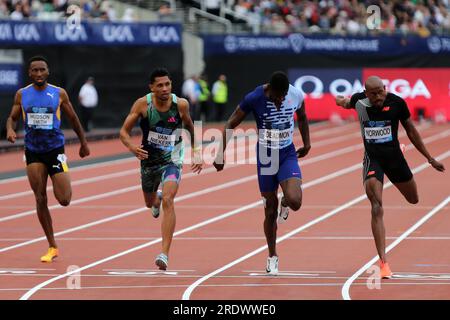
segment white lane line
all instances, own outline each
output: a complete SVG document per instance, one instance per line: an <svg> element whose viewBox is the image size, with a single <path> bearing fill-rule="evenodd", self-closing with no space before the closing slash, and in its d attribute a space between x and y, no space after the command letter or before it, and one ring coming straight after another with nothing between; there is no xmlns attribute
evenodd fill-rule
<svg viewBox="0 0 450 320"><path fill-rule="evenodd" d="M223 284L201 285L200 287L272 287L288 286L289 287L328 287L326 286L334 287L338 287L342 286L342 282L336 283L290 283L268 284ZM103 287L95 286L81 286L80 291L84 290L105 289L109 290L124 289L146 289L169 288L186 288L188 285L155 285L151 286L101 286ZM426 283L422 282L403 282L401 283L387 283L382 285L410 285L414 286L427 285L434 285L432 286L442 285L446 286L450 285L450 282L441 282L443 283L435 282ZM77 290L69 289L66 287L57 287L53 288L43 288L42 291L64 291L77 292ZM8 288L4 289L0 289L0 292L19 291L27 291L29 288ZM356 283L353 285L361 286L365 286L368 284L364 283Z"/></svg>
<svg viewBox="0 0 450 320"><path fill-rule="evenodd" d="M81 230L97 225L112 221L133 215L142 212L150 210L145 207L129 211L103 219L97 220L93 222L75 227L62 231L55 233L55 237L66 234ZM217 191L241 184L250 181L254 179L254 177L246 177L209 188L177 197L174 201L175 203L192 198ZM28 245L41 241L45 240L47 238L44 236L35 239L4 248L0 249L0 253L4 252Z"/></svg>
<svg viewBox="0 0 450 320"><path fill-rule="evenodd" d="M136 168L132 169L114 173L93 177L72 181L71 185L76 186L91 183L102 181L115 178L119 178L133 174L139 175L139 170ZM26 191L20 192L0 196L0 201L12 199L21 197L29 195L33 195L33 192L30 190ZM53 190L53 186L48 186L47 191Z"/></svg>
<svg viewBox="0 0 450 320"><path fill-rule="evenodd" d="M47 271L53 271L57 269L47 268L16 268L12 267L4 268L0 267L0 271L8 271L23 270L27 271L30 270Z"/></svg>
<svg viewBox="0 0 450 320"><path fill-rule="evenodd" d="M336 271L331 271L313 270L284 270L284 271L279 273L279 274L290 273L307 273L324 274L336 274ZM261 272L261 270L242 270L243 273L256 273ZM265 272L264 275L266 274Z"/></svg>
<svg viewBox="0 0 450 320"><path fill-rule="evenodd" d="M145 206L137 209L128 211L123 213L106 218L94 221L90 223L82 225L59 232L55 233L56 236L62 235L81 230L97 225L130 216L148 210ZM202 195L223 189L257 179L256 174L216 186L211 188L180 196L174 199L177 202L197 196ZM325 176L304 184L303 187L307 188L311 186L319 184L334 178L354 171L362 167L362 164L355 164L353 166L340 170L329 175ZM4 248L0 249L0 253L41 241L47 239L43 236L35 239ZM132 187L133 188L140 188L140 186ZM215 170L214 168L210 168L208 169ZM255 203L260 203L260 200Z"/></svg>
<svg viewBox="0 0 450 320"><path fill-rule="evenodd" d="M317 277L321 276L319 274L305 273L294 273L284 272L280 272L275 276L280 277L278 276L284 277L282 276L293 277ZM267 277L272 277L274 276L267 273L255 272L257 273L250 273L249 276L254 277L254 276Z"/></svg>
<svg viewBox="0 0 450 320"><path fill-rule="evenodd" d="M139 175L139 168L127 170L119 172L107 174L78 180L72 181L72 186L84 185L85 184L93 183L110 179L118 178L134 174ZM344 141L349 140L353 137L361 135L358 133L352 133L344 136L327 139L316 142L314 146L315 147L323 146L333 144L339 141ZM30 190L21 192L13 193L0 196L0 201L18 198L24 196L33 195L33 192ZM252 147L246 145L236 148L231 148L227 150L227 154L232 154L236 153L245 152ZM53 190L53 186L47 186L47 192ZM233 167L229 165L224 168L226 169ZM187 178L187 176L183 176L183 178ZM239 140L242 138L238 138Z"/></svg>
<svg viewBox="0 0 450 320"><path fill-rule="evenodd" d="M97 265L117 258L132 252L137 251L157 243L163 239L159 238L159 239L149 242L120 253L98 261L79 269L74 270L55 278L53 278L33 288L22 298L27 299L33 294L41 288L51 283L74 273L87 269ZM213 218L176 232L173 234L176 236L207 225L216 221L221 220L238 213L259 206L263 201L258 201L245 206L241 208L234 210ZM346 174L349 169L356 170L350 167L328 175L329 179L330 180L340 175ZM323 177L304 184L304 189L310 186L317 184L319 180L322 182L327 181ZM430 165L426 163L419 167L421 171ZM443 154L440 157L436 157L437 160L443 159ZM355 202L355 204L365 198L365 194L361 200ZM428 138L434 140L434 136ZM358 169L362 166L360 163ZM411 146L410 144L407 149Z"/></svg>
<svg viewBox="0 0 450 320"><path fill-rule="evenodd" d="M419 220L412 226L407 230L392 243L386 247L386 253L390 252L394 248L410 235L413 232L417 229L432 217L450 202L450 196L449 196L441 202L435 208L429 212ZM359 276L379 259L377 255L357 271L347 280L342 288L341 293L344 300L351 300L349 291L352 284Z"/></svg>
<svg viewBox="0 0 450 320"><path fill-rule="evenodd" d="M130 157L124 158L125 159L109 160L103 161L99 163L96 163L79 166L69 170L72 172L82 171L93 168L99 168L107 166L111 166L113 165L136 161L136 157L130 154ZM319 128L317 131L310 132L315 136L315 135L320 132L324 133L322 135L328 134L329 128L319 129L322 127L330 124L326 121L322 122L315 123L310 125L310 128ZM22 181L27 179L26 175L18 177L5 179L0 180L0 185L5 184L14 183L12 182ZM336 128L342 130L350 126L355 123L348 123ZM244 138L246 137L238 137L238 139ZM127 151L124 149L124 153Z"/></svg>
<svg viewBox="0 0 450 320"><path fill-rule="evenodd" d="M141 185L136 185L128 187L119 189L112 191L91 196L84 197L71 201L71 205L75 205L91 201L102 199L109 197L118 195L129 192L135 191L141 189ZM36 213L36 209L26 211L0 218L0 223L3 222L12 220L20 218L31 215ZM216 172L214 167L209 168L205 169L199 174L202 175L211 173ZM190 172L183 176L183 179L186 179L198 176L197 174ZM57 204L49 206L49 210L53 210L63 208L63 206Z"/></svg>
<svg viewBox="0 0 450 320"><path fill-rule="evenodd" d="M154 240L121 252L112 256L108 257L72 271L50 279L33 288L25 295L21 299L27 300L32 295L41 288L51 283L70 275L93 267L106 262L113 260L131 253L145 248L160 242L163 238L159 238ZM243 206L239 209L233 210L223 214L196 224L178 231L174 233L174 238L177 236L202 227L209 224L216 222L237 214L259 206L263 203L260 200L253 203ZM303 189L322 183L346 174L355 170L356 165L349 168L343 169L307 183L303 184ZM360 163L357 168L362 166ZM46 239L43 237L39 239ZM1 248L0 252L2 252Z"/></svg>
<svg viewBox="0 0 450 320"><path fill-rule="evenodd" d="M260 241L261 240L265 240L265 237L253 236L241 236L237 237L231 236L224 236L222 237L178 237L173 241L231 241L254 240ZM63 237L58 237L58 241L149 241L157 239L157 237L110 237L106 238L98 237L90 237L86 238L82 237L67 238ZM333 240L366 240L373 241L373 236L303 236L301 237L291 237L290 240ZM416 240L424 241L422 240L450 240L450 236L420 236L416 237L408 237L405 241ZM35 238L0 238L0 242L11 242L32 240ZM387 235L386 240L395 240L397 237ZM434 266L450 266L450 265L431 265ZM430 266L428 265L416 265L419 266Z"/></svg>
<svg viewBox="0 0 450 320"><path fill-rule="evenodd" d="M134 272L142 272L153 271L157 271L162 272L158 269L151 270L153 269L122 269L118 268L120 269L103 269L101 270L106 272L111 271L118 271L127 272L125 271ZM194 272L197 270L179 269L170 269L170 271L181 272Z"/></svg>
<svg viewBox="0 0 450 320"><path fill-rule="evenodd" d="M141 185L130 186L132 187L123 188L108 192L91 196L85 197L75 200L71 202L72 205L105 198L141 189ZM302 166L321 161L331 158L360 149L364 146L361 143L356 146L349 146L351 147L336 150L314 157L308 159L301 162ZM36 213L35 209L19 213L0 218L0 223L3 222L12 220L31 215ZM209 173L216 171L214 167L209 168L205 169L199 174L201 175ZM61 205L57 204L55 205L49 206L49 210L63 208ZM198 174L191 173L187 173L183 178L184 179L195 176ZM254 180L258 177L254 174L246 177L253 177ZM237 166L237 164L232 165L228 165L228 169ZM253 158L248 161L256 160L256 158ZM448 132L450 135L450 128Z"/></svg>
<svg viewBox="0 0 450 320"><path fill-rule="evenodd" d="M131 157L122 159L114 160L103 161L99 163L95 163L81 166L73 168L70 168L70 172L84 171L85 170L93 168L99 168L107 166L111 166L113 165L136 161L136 157L135 157L130 154L130 156ZM5 179L0 180L0 185L5 184L13 183L15 182L27 180L27 176L26 175L18 177Z"/></svg>
<svg viewBox="0 0 450 320"><path fill-rule="evenodd" d="M107 210L114 209L136 209L142 207L136 204L110 205L76 205L71 205L72 208L76 208L78 210L93 210L91 209L99 210L103 209ZM212 209L234 209L239 207L239 204L221 205L213 205L191 204L185 204L176 206L179 209L188 209L205 210L209 211ZM418 205L413 208L408 206L394 205L387 205L382 207L390 211L392 210L407 211L409 215L412 209L416 211L431 209L434 207L430 206L422 206ZM330 209L336 208L335 205L302 205L303 210ZM12 206L8 205L6 206L0 206L1 208L6 209L28 209L33 206L27 205L14 205ZM371 209L370 205L360 205L352 207L352 210L362 210ZM450 210L450 208L443 208L443 210Z"/></svg>
<svg viewBox="0 0 450 320"><path fill-rule="evenodd" d="M365 199L366 199L366 193L347 202L335 209L317 218L282 236L277 239L277 243L279 243L316 224L317 224L358 203ZM267 249L266 244L253 251L210 273L206 275L189 286L187 290L183 293L182 300L189 300L193 290L201 284L210 278L252 257ZM417 173L431 166L427 162L417 167L412 170L413 173ZM450 151L448 151L435 158L439 161L444 159L450 156ZM384 190L394 185L390 181L383 186Z"/></svg>

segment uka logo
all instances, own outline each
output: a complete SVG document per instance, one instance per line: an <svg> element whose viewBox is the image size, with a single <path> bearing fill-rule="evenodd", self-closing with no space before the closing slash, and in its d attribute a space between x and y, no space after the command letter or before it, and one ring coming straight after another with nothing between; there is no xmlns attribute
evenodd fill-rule
<svg viewBox="0 0 450 320"><path fill-rule="evenodd" d="M130 43L134 42L134 36L130 26L126 25L104 25L102 31L103 35L103 39L107 42L130 42Z"/></svg>
<svg viewBox="0 0 450 320"><path fill-rule="evenodd" d="M5 40L28 41L39 41L41 37L37 29L36 25L32 24L17 24L13 25L6 23L0 23L0 40Z"/></svg>
<svg viewBox="0 0 450 320"><path fill-rule="evenodd" d="M180 38L176 28L169 26L150 26L149 29L149 37L151 42L160 43L178 43L180 42Z"/></svg>
<svg viewBox="0 0 450 320"><path fill-rule="evenodd" d="M81 24L76 28L68 27L68 25L66 24L56 24L55 27L55 38L59 41L64 42L68 41L72 42L87 41L88 37L85 29L83 25Z"/></svg>

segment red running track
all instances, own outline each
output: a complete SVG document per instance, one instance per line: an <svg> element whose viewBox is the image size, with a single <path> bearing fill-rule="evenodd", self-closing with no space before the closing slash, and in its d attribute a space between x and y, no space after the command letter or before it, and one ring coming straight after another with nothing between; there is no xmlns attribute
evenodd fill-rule
<svg viewBox="0 0 450 320"><path fill-rule="evenodd" d="M283 299L448 299L450 295L450 267L448 253L450 248L449 173L439 173L431 168L417 151L410 145L405 154L411 168L416 170L415 178L419 186L420 200L419 205L409 205L393 186L384 191L385 219L389 244L401 237L388 255L391 266L397 277L372 285L371 276L363 267L370 262L376 253L370 229L370 210L368 202L363 196L361 177L362 146L357 123L338 126L325 123L312 127L312 149L308 157L300 161L303 173L304 194L303 207L278 228L280 267L280 276L267 276L264 271L267 254L262 226L263 217L254 164L228 165L220 174L208 165L200 176L193 176L186 165L176 203L177 225L167 273L156 270L152 260L160 249L160 220L154 219L143 206L137 160L131 159L71 170L74 199L69 207L59 208L49 189L49 200L61 256L50 264L39 263L39 257L48 247L34 212L34 201L26 179L13 179L0 182L0 299ZM420 130L430 152L450 169L450 125L421 124ZM124 149L119 141L95 142L95 153L99 155L123 153ZM250 147L239 149L240 154L254 157L254 146L251 141ZM21 153L0 156L19 159ZM427 217L422 224L411 230L423 217ZM76 146L72 147L72 158L76 159ZM401 143L410 143L403 133ZM79 290L69 289L75 284L81 285Z"/></svg>

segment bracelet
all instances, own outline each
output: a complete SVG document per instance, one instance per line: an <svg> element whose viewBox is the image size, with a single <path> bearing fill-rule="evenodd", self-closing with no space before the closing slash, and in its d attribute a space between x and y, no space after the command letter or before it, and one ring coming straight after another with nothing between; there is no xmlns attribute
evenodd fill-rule
<svg viewBox="0 0 450 320"><path fill-rule="evenodd" d="M192 147L192 150L195 152L201 151L201 147L199 146L197 147Z"/></svg>
<svg viewBox="0 0 450 320"><path fill-rule="evenodd" d="M434 158L430 158L432 159L428 160L429 165L430 164L434 161L436 160Z"/></svg>

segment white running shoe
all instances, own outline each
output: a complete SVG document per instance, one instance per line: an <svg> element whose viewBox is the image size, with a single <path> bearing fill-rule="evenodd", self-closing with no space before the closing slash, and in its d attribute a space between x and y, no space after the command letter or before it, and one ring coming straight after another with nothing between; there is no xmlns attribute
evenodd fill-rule
<svg viewBox="0 0 450 320"><path fill-rule="evenodd" d="M161 202L160 203L159 207L153 207L152 205L151 212L152 210L152 215L154 218L158 218L160 214ZM161 201L162 197L162 192L163 191L159 190L157 192L157 196Z"/></svg>
<svg viewBox="0 0 450 320"><path fill-rule="evenodd" d="M158 255L155 260L155 264L159 267L160 270L166 270L168 266L168 256L166 254L162 253Z"/></svg>
<svg viewBox="0 0 450 320"><path fill-rule="evenodd" d="M272 275L277 275L278 273L278 266L279 260L278 256L271 256L273 257L268 257L267 262L266 268L266 272Z"/></svg>
<svg viewBox="0 0 450 320"><path fill-rule="evenodd" d="M285 223L288 217L289 213L289 207L286 207L282 205L282 203L284 198L283 196L280 202L280 209L279 211L277 220L278 224L282 224Z"/></svg>

